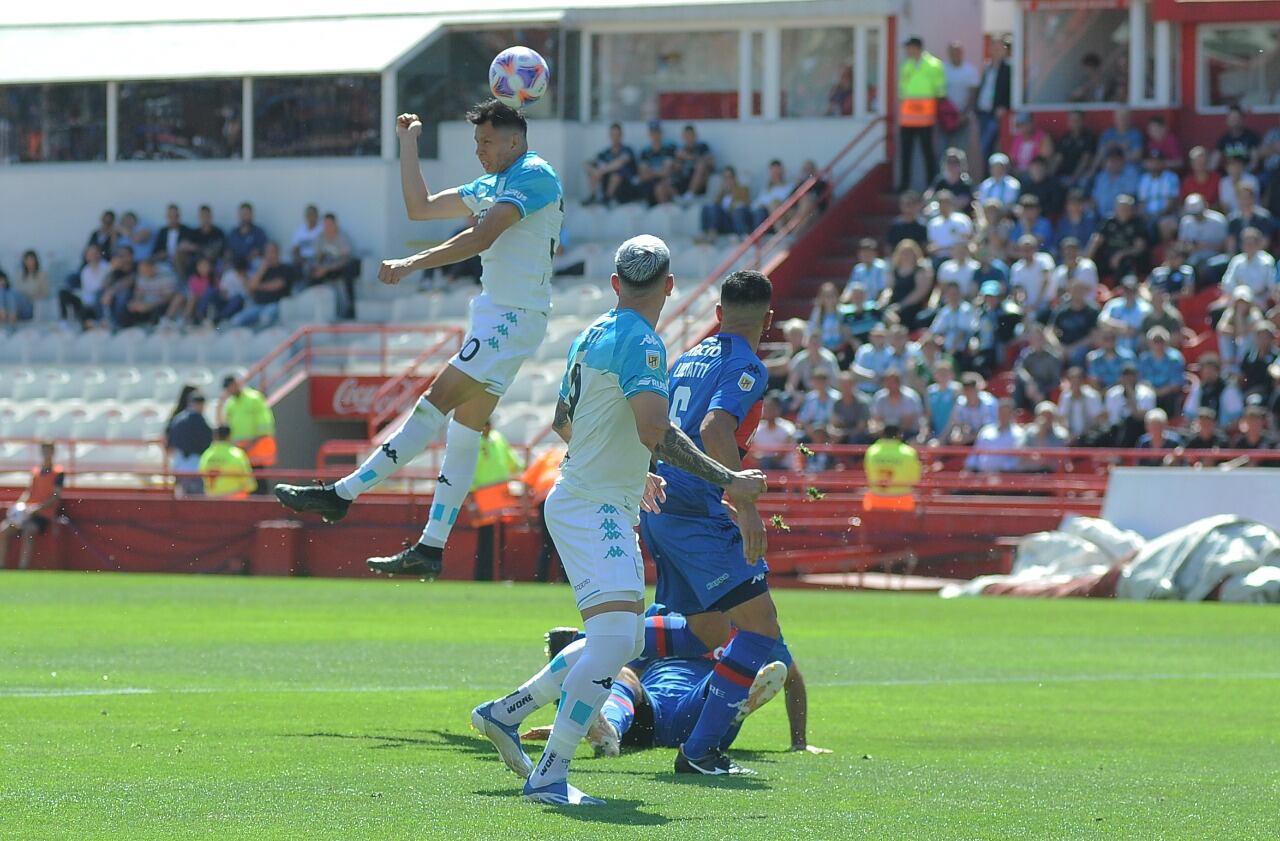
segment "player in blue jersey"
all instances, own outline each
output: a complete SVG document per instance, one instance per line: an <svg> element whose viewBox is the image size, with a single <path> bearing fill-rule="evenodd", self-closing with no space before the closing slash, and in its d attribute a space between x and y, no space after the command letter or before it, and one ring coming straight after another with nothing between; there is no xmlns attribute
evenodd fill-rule
<svg viewBox="0 0 1280 841"><path fill-rule="evenodd" d="M620 747L678 747L689 737L706 700L712 672L722 650L711 651L688 630L685 616L666 612L663 605L651 605L646 622L646 647L641 657L625 666L615 679L611 695L587 733L587 741L603 756L617 756ZM728 749L744 719L785 688L787 715L792 750L816 754L831 753L826 749L811 745L807 742L807 690L802 675L784 641L780 638L769 663L760 669L720 748ZM551 662L563 651L573 652L571 646L581 646L581 636L576 628L554 628L545 635L547 657ZM545 738L549 728L533 728L522 735L525 739Z"/></svg>
<svg viewBox="0 0 1280 841"><path fill-rule="evenodd" d="M657 601L688 617L693 631L713 648L727 639L730 621L737 630L711 676L708 697L691 734L676 756L675 772L715 775L745 772L719 749L759 669L767 662L780 634L776 611L767 586L767 567L763 560L767 547L764 524L753 500L738 499L727 494L677 466L663 461L656 470L667 486L660 513L644 513L640 532L658 568ZM772 285L766 276L753 270L732 273L722 285L718 311L722 329L681 356L673 366L669 385L672 418L705 453L730 469L737 470L757 424L768 376L755 350L771 322Z"/></svg>
<svg viewBox="0 0 1280 841"><path fill-rule="evenodd" d="M619 669L644 650L644 579L640 548L634 531L648 484L650 460L656 455L750 503L765 490L764 475L758 471L733 471L710 459L668 418L666 349L653 328L674 284L667 245L653 236L638 236L618 248L611 284L618 297L617 306L591 324L572 345L552 427L569 445L560 477L545 504L546 521L570 582L587 637L572 658L559 658L510 694L473 709L472 724L494 743L508 768L527 778L523 792L527 800L558 805L591 805L600 803L567 783L569 763L588 726L606 700ZM520 743L518 726L530 712L557 699L560 703L546 748L536 764L530 762Z"/></svg>
<svg viewBox="0 0 1280 841"><path fill-rule="evenodd" d="M375 571L435 578L442 569L443 548L473 480L483 429L499 399L543 340L549 315L552 263L563 221L563 195L559 178L549 163L528 148L526 119L520 112L491 99L466 115L475 128L476 155L486 173L468 184L432 194L419 165L417 141L423 127L417 115L403 114L397 120L402 188L408 217L416 221L474 216L480 221L447 241L408 258L383 261L378 279L391 285L416 272L481 256L483 292L471 302L470 326L459 351L428 388L401 426L352 473L331 486L277 485L276 496L291 510L319 513L328 523L342 519L353 500L414 460L447 424L446 448L427 523L418 541L394 556L369 558L368 566Z"/></svg>

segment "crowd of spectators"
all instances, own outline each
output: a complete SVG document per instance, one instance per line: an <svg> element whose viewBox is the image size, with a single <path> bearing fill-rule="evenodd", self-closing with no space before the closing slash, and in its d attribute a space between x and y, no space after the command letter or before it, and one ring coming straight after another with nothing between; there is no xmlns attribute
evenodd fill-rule
<svg viewBox="0 0 1280 841"><path fill-rule="evenodd" d="M255 222L253 206L248 201L239 205L236 226L225 229L216 224L210 207L200 206L197 226L185 225L178 205L167 206L163 225L151 226L130 209L118 218L113 210L103 211L98 224L88 235L78 267L54 291L35 251L26 251L20 276L13 281L0 270L0 325L32 319L36 302L56 297L61 319L80 329L121 329L140 326L179 330L202 326L268 328L279 322L281 301L298 291L322 284L334 288L338 317L353 317L355 288L360 266L353 244L333 213L321 214L313 204L305 207L302 221L284 247Z"/></svg>
<svg viewBox="0 0 1280 841"><path fill-rule="evenodd" d="M1134 127L1128 110L1117 106L1109 128L1096 137L1074 112L1063 135L1055 138L1025 115L1015 115L1006 145L991 152L984 177L972 171L962 148L948 147L926 192L904 191L884 237L862 239L845 288L826 282L815 297L810 318L781 325L788 345L767 361L776 389L766 401L758 446L777 447L795 443L868 444L886 427L898 427L916 444L973 446L967 469L987 472L1038 469L1040 462L999 451L1070 446L1200 450L1272 448L1280 418L1280 353L1275 339L1280 312L1276 261L1268 249L1278 246L1275 216L1280 209L1280 127L1261 137L1245 127L1240 110L1232 109L1217 145L1186 150L1160 116ZM1194 460L1162 453L1150 463Z"/></svg>

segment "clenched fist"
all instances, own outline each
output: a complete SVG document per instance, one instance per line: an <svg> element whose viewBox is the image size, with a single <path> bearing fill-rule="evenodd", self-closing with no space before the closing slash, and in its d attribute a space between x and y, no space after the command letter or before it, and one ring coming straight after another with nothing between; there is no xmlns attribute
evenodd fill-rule
<svg viewBox="0 0 1280 841"><path fill-rule="evenodd" d="M415 114L406 113L398 116L396 123L396 133L398 137L405 138L416 138L421 134L423 126L419 116Z"/></svg>

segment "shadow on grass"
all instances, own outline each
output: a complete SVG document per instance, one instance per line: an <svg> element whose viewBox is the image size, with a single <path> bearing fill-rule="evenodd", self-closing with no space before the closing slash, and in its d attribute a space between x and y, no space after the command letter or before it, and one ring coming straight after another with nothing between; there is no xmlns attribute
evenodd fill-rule
<svg viewBox="0 0 1280 841"><path fill-rule="evenodd" d="M467 733L455 733L443 730L422 730L420 731L406 731L409 735L369 733L343 733L322 731L306 733L283 734L290 738L322 738L366 742L371 749L388 749L412 747L433 750L462 751L487 757L493 754L493 747L485 738Z"/></svg>
<svg viewBox="0 0 1280 841"><path fill-rule="evenodd" d="M545 805L540 808L544 812L588 823L612 824L634 826L664 826L673 822L673 818L639 810L645 804L641 801L633 800L609 799L604 806L582 807L560 807ZM519 796L511 789L475 791L477 796L499 798L508 800Z"/></svg>

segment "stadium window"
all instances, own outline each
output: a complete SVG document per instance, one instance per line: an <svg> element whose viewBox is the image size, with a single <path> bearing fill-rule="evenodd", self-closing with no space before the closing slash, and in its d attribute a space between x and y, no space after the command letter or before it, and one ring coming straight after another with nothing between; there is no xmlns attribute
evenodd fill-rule
<svg viewBox="0 0 1280 841"><path fill-rule="evenodd" d="M614 121L720 119L736 119L739 115L739 36L737 31L686 31L655 33L612 33L595 35L592 47L592 112L594 119Z"/></svg>
<svg viewBox="0 0 1280 841"><path fill-rule="evenodd" d="M750 82L751 116L763 116L764 82L764 32L752 32L751 37L750 66Z"/></svg>
<svg viewBox="0 0 1280 841"><path fill-rule="evenodd" d="M254 80L254 108L253 153L255 158L376 156L380 154L381 82L379 75L354 75L262 78Z"/></svg>
<svg viewBox="0 0 1280 841"><path fill-rule="evenodd" d="M122 82L118 90L118 160L191 159L223 159L240 157L242 148L242 79Z"/></svg>
<svg viewBox="0 0 1280 841"><path fill-rule="evenodd" d="M1074 103L1081 105L1129 102L1130 16L1128 9L1099 9L1082 7L1070 9L1047 9L1029 8L1025 13L1025 41L1022 49L1024 102L1029 105Z"/></svg>
<svg viewBox="0 0 1280 841"><path fill-rule="evenodd" d="M488 69L492 58L504 49L516 44L528 46L541 54L551 67L551 82L546 95L523 111L533 119L560 116L560 107L565 91L577 92L577 40L571 38L567 49L573 56L573 64L565 67L560 60L560 33L558 29L542 27L449 30L397 70L397 113L416 113L423 118L423 131L419 140L419 155L424 158L437 158L439 153L439 126L441 122L462 121L469 107L491 97L488 85Z"/></svg>
<svg viewBox="0 0 1280 841"><path fill-rule="evenodd" d="M106 155L106 84L47 84L43 85L21 85L0 87L0 163L103 161Z"/></svg>
<svg viewBox="0 0 1280 841"><path fill-rule="evenodd" d="M853 29L849 26L805 29L784 29L781 34L781 116L788 117L850 116L853 112Z"/></svg>
<svg viewBox="0 0 1280 841"><path fill-rule="evenodd" d="M1200 107L1223 109L1233 105L1252 110L1275 110L1280 104L1280 25L1272 22L1237 26L1201 26L1200 31L1199 67Z"/></svg>
<svg viewBox="0 0 1280 841"><path fill-rule="evenodd" d="M879 113L881 109L880 101L882 92L880 77L881 71L880 47L881 39L881 30L877 28L866 29L866 46L864 63L866 84L866 110L873 114Z"/></svg>

